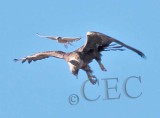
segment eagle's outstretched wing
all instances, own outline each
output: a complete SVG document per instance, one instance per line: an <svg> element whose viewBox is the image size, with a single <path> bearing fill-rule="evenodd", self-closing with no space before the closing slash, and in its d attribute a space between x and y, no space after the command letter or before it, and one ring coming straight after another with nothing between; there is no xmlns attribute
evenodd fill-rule
<svg viewBox="0 0 160 118"><path fill-rule="evenodd" d="M40 52L26 57L19 59L14 59L15 62L20 61L23 63L26 61L28 61L28 63L32 63L30 62L35 61L43 59L50 57L54 57L64 59L64 55L67 53L60 51L47 51L45 52Z"/></svg>
<svg viewBox="0 0 160 118"><path fill-rule="evenodd" d="M120 48L124 47L125 47L135 52L142 57L145 58L145 55L140 51L132 47L127 45L122 42L115 39L104 34L97 32L87 32L87 40L85 44L85 45L78 49L78 51L85 51L83 52L91 50L103 51L107 50L111 43L114 42L120 45L120 46L117 46L115 49L117 48L119 51ZM118 48L117 47L120 47Z"/></svg>

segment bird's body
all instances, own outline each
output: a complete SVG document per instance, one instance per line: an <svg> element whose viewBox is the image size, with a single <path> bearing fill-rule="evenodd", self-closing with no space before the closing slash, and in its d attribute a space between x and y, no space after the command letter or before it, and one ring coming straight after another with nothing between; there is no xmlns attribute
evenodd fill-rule
<svg viewBox="0 0 160 118"><path fill-rule="evenodd" d="M74 76L75 75L77 78L79 70L81 69L85 71L88 77L88 78L92 84L95 84L96 82L96 76L92 75L92 71L89 65L94 59L97 61L102 71L107 71L101 62L101 52L103 51L118 50L123 51L122 47L125 47L135 52L139 55L144 58L145 56L142 52L136 49L121 42L104 34L97 32L88 32L87 35L87 40L85 44L76 50L72 52L67 53L60 51L50 51L38 53L21 59L15 59L15 61L22 61L22 63L26 61L30 62L33 61L39 60L50 57L54 57L63 59L68 63L70 70ZM115 46L115 44L110 44L113 42L120 45L121 46ZM94 77L95 79L93 79Z"/></svg>

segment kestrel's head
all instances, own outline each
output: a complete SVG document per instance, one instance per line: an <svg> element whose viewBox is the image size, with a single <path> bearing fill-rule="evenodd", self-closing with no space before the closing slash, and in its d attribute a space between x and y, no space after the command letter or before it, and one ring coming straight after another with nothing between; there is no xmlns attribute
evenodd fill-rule
<svg viewBox="0 0 160 118"><path fill-rule="evenodd" d="M56 38L59 42L62 38L63 37L56 37Z"/></svg>

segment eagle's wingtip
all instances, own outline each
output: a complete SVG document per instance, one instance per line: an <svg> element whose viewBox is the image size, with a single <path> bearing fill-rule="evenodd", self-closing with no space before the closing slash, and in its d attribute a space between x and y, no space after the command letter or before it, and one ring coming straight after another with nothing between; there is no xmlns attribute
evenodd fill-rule
<svg viewBox="0 0 160 118"><path fill-rule="evenodd" d="M138 53L142 58L146 59L147 58L145 54L139 51Z"/></svg>
<svg viewBox="0 0 160 118"><path fill-rule="evenodd" d="M145 59L147 59L146 55L143 54L141 57Z"/></svg>
<svg viewBox="0 0 160 118"><path fill-rule="evenodd" d="M15 59L13 60L14 62L21 61L22 61L22 64L27 60L23 59L25 60L21 59Z"/></svg>
<svg viewBox="0 0 160 118"><path fill-rule="evenodd" d="M13 59L14 62L20 61L17 59Z"/></svg>

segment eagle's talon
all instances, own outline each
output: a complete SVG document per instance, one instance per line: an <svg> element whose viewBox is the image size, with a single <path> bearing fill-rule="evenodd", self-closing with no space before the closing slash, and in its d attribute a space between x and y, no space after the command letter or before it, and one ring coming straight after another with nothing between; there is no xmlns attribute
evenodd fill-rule
<svg viewBox="0 0 160 118"><path fill-rule="evenodd" d="M102 71L107 71L107 69L102 65L104 64L100 64L100 67Z"/></svg>
<svg viewBox="0 0 160 118"><path fill-rule="evenodd" d="M102 71L107 71L107 69L106 68L102 68Z"/></svg>
<svg viewBox="0 0 160 118"><path fill-rule="evenodd" d="M97 82L97 77L93 75L94 76L89 76L90 83L91 82L94 86ZM95 80L93 79L91 78L95 78Z"/></svg>
<svg viewBox="0 0 160 118"><path fill-rule="evenodd" d="M96 80L91 79L90 81L94 86L97 82L97 78Z"/></svg>

